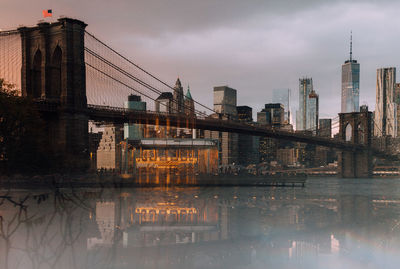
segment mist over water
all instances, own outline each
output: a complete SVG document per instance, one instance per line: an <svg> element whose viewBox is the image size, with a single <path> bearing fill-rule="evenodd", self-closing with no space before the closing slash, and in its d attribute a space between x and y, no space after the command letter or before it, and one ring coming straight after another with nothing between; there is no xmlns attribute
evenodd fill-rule
<svg viewBox="0 0 400 269"><path fill-rule="evenodd" d="M310 178L304 188L170 188L92 188L25 190L21 189L1 190L0 197L0 268L312 268L397 268L400 261L400 179L358 179Z"/></svg>

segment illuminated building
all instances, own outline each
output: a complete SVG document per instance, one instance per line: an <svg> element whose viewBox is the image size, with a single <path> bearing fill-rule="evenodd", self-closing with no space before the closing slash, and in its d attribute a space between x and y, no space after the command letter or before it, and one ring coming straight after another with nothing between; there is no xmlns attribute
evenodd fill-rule
<svg viewBox="0 0 400 269"><path fill-rule="evenodd" d="M215 140L203 139L142 139L139 141L130 141L129 143L135 146L135 161L136 168L178 168L189 167L200 173L213 173L217 172L218 166L218 158L217 143Z"/></svg>
<svg viewBox="0 0 400 269"><path fill-rule="evenodd" d="M131 125L125 129L125 135L126 141L121 142L122 148L121 153L123 156L122 171L128 173L135 173L142 169L192 169L193 172L206 173L216 173L218 168L218 141L210 139L196 139L196 130L185 128L178 128L174 126L161 126L156 124L143 126ZM181 102L174 100L180 98L180 94L167 92L163 92L155 102L157 112L171 113L179 107L175 105ZM185 96L183 105L185 114L195 117L194 102L188 86L188 90ZM137 98L131 97L126 104L129 109L145 109L146 105ZM182 89L180 81L178 77L175 88L180 91Z"/></svg>

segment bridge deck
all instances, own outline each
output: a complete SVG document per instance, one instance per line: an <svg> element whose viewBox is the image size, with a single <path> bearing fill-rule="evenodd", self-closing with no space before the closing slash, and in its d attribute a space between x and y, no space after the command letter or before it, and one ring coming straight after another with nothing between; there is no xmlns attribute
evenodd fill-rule
<svg viewBox="0 0 400 269"><path fill-rule="evenodd" d="M348 151L369 151L373 155L379 157L397 160L397 156L390 155L362 144L358 144L330 138L315 136L299 133L275 129L270 127L249 124L237 122L230 120L225 120L210 118L190 117L180 114L163 113L150 111L141 111L116 107L93 105L89 105L79 111L75 108L71 108L71 112L84 114L88 116L90 120L103 123L112 123L116 124L131 123L166 126L166 125L175 127L216 131L237 133L285 140L311 144ZM57 103L45 102L37 102L39 110L45 112L57 112L61 109ZM70 108L61 108L66 112Z"/></svg>

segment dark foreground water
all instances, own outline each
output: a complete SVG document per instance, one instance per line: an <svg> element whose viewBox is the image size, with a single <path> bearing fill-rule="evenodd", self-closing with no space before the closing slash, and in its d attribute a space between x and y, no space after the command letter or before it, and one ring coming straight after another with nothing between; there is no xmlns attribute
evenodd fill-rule
<svg viewBox="0 0 400 269"><path fill-rule="evenodd" d="M311 268L400 268L400 179L368 179L348 180L328 178L308 179L306 188L210 188L102 189L89 188L49 190L1 190L0 195L0 268Z"/></svg>

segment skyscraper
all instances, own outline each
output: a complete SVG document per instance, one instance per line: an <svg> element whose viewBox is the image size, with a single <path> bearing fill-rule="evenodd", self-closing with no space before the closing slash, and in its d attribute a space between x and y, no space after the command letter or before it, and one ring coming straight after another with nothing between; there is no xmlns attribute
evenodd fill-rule
<svg viewBox="0 0 400 269"><path fill-rule="evenodd" d="M214 88L214 111L217 112L209 117L212 117L227 119L237 119L237 91L233 89L226 86L219 86ZM235 163L237 164L238 160L238 134L234 133L214 131L210 131L206 130L204 133L205 138L219 139L219 160L221 165L227 165Z"/></svg>
<svg viewBox="0 0 400 269"><path fill-rule="evenodd" d="M306 129L311 131L315 134L316 134L318 129L319 109L319 97L314 90L312 90L308 97L307 117L306 128Z"/></svg>
<svg viewBox="0 0 400 269"><path fill-rule="evenodd" d="M257 122L263 124L270 125L274 127L279 127L283 125L285 120L284 119L284 107L282 104L278 103L271 103L269 104L265 104L265 108L260 112L257 113Z"/></svg>
<svg viewBox="0 0 400 269"><path fill-rule="evenodd" d="M260 137L244 134L238 134L238 164L246 166L250 164L257 164L259 161L259 145ZM251 123L253 122L252 113L252 108L244 105L245 106L237 106L237 117L240 122Z"/></svg>
<svg viewBox="0 0 400 269"><path fill-rule="evenodd" d="M319 106L318 102L319 97L318 96L313 89L313 85L312 78L303 78L299 80L299 108L296 114L296 130L310 130L316 132L318 124L318 114Z"/></svg>
<svg viewBox="0 0 400 269"><path fill-rule="evenodd" d="M391 67L389 68L382 68L377 70L376 103L375 110L374 123L374 135L379 137L389 135L393 137L397 137L397 111L396 94L395 90L396 78L396 67Z"/></svg>
<svg viewBox="0 0 400 269"><path fill-rule="evenodd" d="M172 104L173 110L172 108L173 113L184 113L184 98L183 87L182 87L180 79L178 78L175 85L173 95L173 101L174 103Z"/></svg>
<svg viewBox="0 0 400 269"><path fill-rule="evenodd" d="M284 107L285 112L284 113L284 117L285 123L290 124L291 122L291 111L290 106L291 90L289 89L273 89L272 102L273 103L279 103L283 105Z"/></svg>
<svg viewBox="0 0 400 269"><path fill-rule="evenodd" d="M360 65L357 61L352 59L352 37L351 35L350 44L350 55L349 60L346 60L342 67L342 81L341 104L341 113L359 112L359 92L360 70Z"/></svg>
<svg viewBox="0 0 400 269"><path fill-rule="evenodd" d="M143 137L144 126L142 124L134 123L130 123L132 124L125 123L124 126L124 139L129 139L133 140L135 139L139 139ZM127 109L137 110L140 111L146 111L146 102L141 101L141 96L135 95L129 95L128 97L128 101L124 103L124 107Z"/></svg>
<svg viewBox="0 0 400 269"><path fill-rule="evenodd" d="M191 95L189 85L187 91L187 92L185 96L185 102L184 100L185 107L184 105L185 114L192 117L195 116L195 112L194 101Z"/></svg>
<svg viewBox="0 0 400 269"><path fill-rule="evenodd" d="M252 114L252 108L248 106L237 106L237 112L238 120L240 121L247 122L251 122L253 121Z"/></svg>
<svg viewBox="0 0 400 269"><path fill-rule="evenodd" d="M325 137L329 137L329 139L332 135L332 119L319 119L319 136Z"/></svg>
<svg viewBox="0 0 400 269"><path fill-rule="evenodd" d="M237 108L236 110L237 102L237 92L236 90L226 86L217 86L219 87L214 87L214 110L218 113L231 116L235 115L236 117L237 113Z"/></svg>

